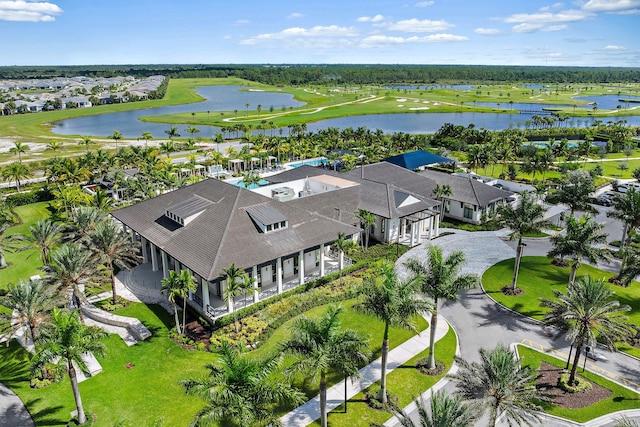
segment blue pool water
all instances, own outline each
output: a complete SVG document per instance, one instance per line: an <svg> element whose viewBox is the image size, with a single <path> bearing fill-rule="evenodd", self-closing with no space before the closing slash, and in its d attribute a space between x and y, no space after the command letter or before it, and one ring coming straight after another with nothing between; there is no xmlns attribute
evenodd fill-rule
<svg viewBox="0 0 640 427"><path fill-rule="evenodd" d="M319 158L317 159L307 160L300 162L294 163L290 163L289 166L293 168L296 168L304 165L313 166L318 166L327 160L324 158Z"/></svg>
<svg viewBox="0 0 640 427"><path fill-rule="evenodd" d="M259 187L260 186L268 184L270 182L263 179L261 179L258 185L255 184L251 184L248 188L250 189L254 189ZM246 188L247 188L244 183L243 181L239 181L234 184L234 185L239 187Z"/></svg>

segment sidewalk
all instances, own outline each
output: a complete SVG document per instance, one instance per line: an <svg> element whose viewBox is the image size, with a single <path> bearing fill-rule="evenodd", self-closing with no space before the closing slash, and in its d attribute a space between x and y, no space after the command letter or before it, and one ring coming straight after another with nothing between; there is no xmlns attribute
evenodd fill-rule
<svg viewBox="0 0 640 427"><path fill-rule="evenodd" d="M389 352L387 374L429 347L430 327L402 344ZM319 395L280 418L283 425L300 427L308 425L320 417ZM381 373L381 359L379 358L359 371L362 378L353 382L348 381L347 388L347 398L349 399L379 380ZM344 379L327 390L327 412L331 411L344 402L345 390ZM436 332L436 342L445 336L449 329L448 323L440 316ZM424 315L425 319L430 320L430 315Z"/></svg>

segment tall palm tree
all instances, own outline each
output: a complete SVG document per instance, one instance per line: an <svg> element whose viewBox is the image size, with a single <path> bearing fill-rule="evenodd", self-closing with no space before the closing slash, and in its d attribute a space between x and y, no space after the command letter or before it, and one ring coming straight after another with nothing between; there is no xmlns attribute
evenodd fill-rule
<svg viewBox="0 0 640 427"><path fill-rule="evenodd" d="M619 301L611 299L614 294L603 280L595 280L588 276L584 276L569 284L566 294L554 289L555 300L542 298L540 305L551 309L545 315L543 320L546 324L556 326L566 333L567 340L571 342L576 350L574 361L569 380L570 385L574 385L577 368L583 345L595 347L598 341L604 344L613 351L617 342L628 337L635 332L635 328L622 313L631 309L628 305L621 306Z"/></svg>
<svg viewBox="0 0 640 427"><path fill-rule="evenodd" d="M96 275L98 268L98 264L92 253L85 247L78 243L66 243L57 248L51 255L51 264L44 267L47 274L46 281L53 284L65 295L69 298L79 310L85 299L84 289L91 279Z"/></svg>
<svg viewBox="0 0 640 427"><path fill-rule="evenodd" d="M365 252L368 248L369 240L370 233L371 231L371 227L375 225L376 220L374 214L367 210L359 209L357 212L357 217L361 224L361 226L364 232L364 246Z"/></svg>
<svg viewBox="0 0 640 427"><path fill-rule="evenodd" d="M89 238L90 246L109 273L112 289L112 298L113 304L117 304L117 295L114 270L116 265L122 269L131 270L130 265L134 265L138 263L140 257L138 253L138 244L131 241L130 236L112 220L109 219L98 223L93 230L89 232Z"/></svg>
<svg viewBox="0 0 640 427"><path fill-rule="evenodd" d="M152 139L153 139L152 133L148 131L144 131L141 133L141 137L145 142L145 147L149 146L148 145L148 141Z"/></svg>
<svg viewBox="0 0 640 427"><path fill-rule="evenodd" d="M431 310L430 335L430 345L427 368L435 369L435 341L438 318L438 308L439 300L457 300L461 291L475 287L478 282L478 277L471 274L459 274L459 271L465 260L463 251L454 252L444 259L442 247L430 246L426 263L421 262L415 258L409 259L405 265L415 274L421 277L421 290L424 295L432 299L433 303Z"/></svg>
<svg viewBox="0 0 640 427"><path fill-rule="evenodd" d="M182 285L180 275L177 271L171 270L168 277L161 280L161 284L162 288L161 292L167 294L168 300L172 303L174 310L174 318L176 326L176 329L179 335L183 335L178 314L178 310L176 300L176 298L182 295Z"/></svg>
<svg viewBox="0 0 640 427"><path fill-rule="evenodd" d="M94 143L93 142L90 136L83 136L81 141L77 144L80 145L84 145L87 153L89 152L89 146Z"/></svg>
<svg viewBox="0 0 640 427"><path fill-rule="evenodd" d="M70 218L67 224L64 237L64 241L69 242L74 242L87 243L90 235L98 224L109 219L104 212L92 206L80 206L75 211L73 218Z"/></svg>
<svg viewBox="0 0 640 427"><path fill-rule="evenodd" d="M544 220L545 208L541 205L536 203L535 196L530 193L525 191L521 195L518 205L515 207L510 204L506 204L500 205L497 209L499 216L499 223L513 231L510 238L518 241L516 251L516 255L514 265L514 272L511 287L515 291L517 288L517 280L521 258L524 246L522 241L524 234L538 232L544 227L548 225L548 222Z"/></svg>
<svg viewBox="0 0 640 427"><path fill-rule="evenodd" d="M357 378L359 374L358 369L368 361L370 356L366 339L354 330L346 329L341 330L339 317L343 310L340 305L330 305L325 314L318 318L309 318L305 315L296 318L290 328L291 336L288 340L281 344L279 348L282 352L295 355L296 359L285 372L290 374L300 372L308 374L315 380L319 380L320 396L321 426L327 427L326 393L327 389L327 375L331 372L337 372L346 377Z"/></svg>
<svg viewBox="0 0 640 427"><path fill-rule="evenodd" d="M381 353L381 386L379 400L383 403L387 403L386 376L389 345L389 327L401 327L416 331L415 326L412 321L414 317L422 311L431 310L431 304L418 297L420 290L421 277L417 275L405 281L400 281L397 276L392 263L388 261L383 261L378 266L376 277L365 282L362 287L360 294L360 301L353 307L358 311L375 316L384 323L384 328Z"/></svg>
<svg viewBox="0 0 640 427"><path fill-rule="evenodd" d="M232 263L227 269L223 269L222 276L226 282L224 291L223 292L223 298L227 305L229 310L234 316L234 324L236 333L239 333L239 327L237 319L237 314L234 308L234 302L235 298L244 292L242 284L243 280L243 276L247 274L242 268L237 267Z"/></svg>
<svg viewBox="0 0 640 427"><path fill-rule="evenodd" d="M114 140L115 144L115 148L117 152L118 149L118 141L122 139L123 137L120 131L116 130L115 129L109 138Z"/></svg>
<svg viewBox="0 0 640 427"><path fill-rule="evenodd" d="M167 135L171 142L175 138L177 138L181 136L178 132L178 128L175 126L170 126L170 128L169 129L164 131Z"/></svg>
<svg viewBox="0 0 640 427"><path fill-rule="evenodd" d="M479 349L480 361L470 363L466 360L456 356L455 360L459 367L456 373L448 376L456 383L456 391L463 399L475 402L484 410L488 410L489 424L494 427L499 416L504 413L509 425L525 423L530 426L532 420L537 418L533 412L542 410L535 402L545 400L534 384L537 372L526 366L522 367L512 351L500 344L494 350Z"/></svg>
<svg viewBox="0 0 640 427"><path fill-rule="evenodd" d="M636 190L632 185L625 194L616 194L612 201L612 209L607 212L607 216L620 220L623 224L623 233L621 241L621 250L630 243L630 236L631 232L640 226L640 191Z"/></svg>
<svg viewBox="0 0 640 427"><path fill-rule="evenodd" d="M417 424L408 414L401 410L395 414L402 427L467 427L474 424L479 415L475 405L466 403L457 395L451 396L442 389L437 392L431 394L430 403L430 412L427 408L426 403L422 397L417 398L413 401L416 403L418 418ZM376 427L382 427L382 425L375 424Z"/></svg>
<svg viewBox="0 0 640 427"><path fill-rule="evenodd" d="M344 266L344 255L347 251L355 246L355 244L352 239L347 239L344 232L339 232L337 240L332 244L339 253L339 260L338 264L339 270L340 285L342 285L342 274Z"/></svg>
<svg viewBox="0 0 640 427"><path fill-rule="evenodd" d="M0 218L0 269L4 268L8 265L6 261L5 254L7 252L12 252L15 248L15 241L12 237L5 234L8 229L9 228L15 225L14 222L7 218Z"/></svg>
<svg viewBox="0 0 640 427"><path fill-rule="evenodd" d="M71 311L53 308L50 326L43 328L36 347L37 351L31 361L32 372L36 372L48 363L64 364L68 373L77 409L78 424L82 425L87 422L78 385L75 365L83 372L88 373L88 368L82 357L85 353L92 352L100 356L104 355L104 344L99 340L108 334L97 327L88 327L81 322L79 312L75 310Z"/></svg>
<svg viewBox="0 0 640 427"><path fill-rule="evenodd" d="M18 141L14 141L14 147L10 148L10 153L17 154L19 158L18 162L22 164L22 160L21 155L26 152L31 148L26 144Z"/></svg>
<svg viewBox="0 0 640 427"><path fill-rule="evenodd" d="M440 201L439 213L440 221L442 221L444 216L444 210L445 197L449 197L453 194L450 186L445 184L441 185L437 184L432 193L436 200Z"/></svg>
<svg viewBox="0 0 640 427"><path fill-rule="evenodd" d="M63 228L60 224L54 222L48 219L37 220L29 229L29 234L15 234L10 237L16 244L16 250L27 250L37 248L40 252L40 256L43 264L50 264L51 260L51 251L61 240ZM20 242L24 242L24 246L17 246Z"/></svg>
<svg viewBox="0 0 640 427"><path fill-rule="evenodd" d="M62 144L60 141L53 139L46 144L46 150L56 152L62 148Z"/></svg>
<svg viewBox="0 0 640 427"><path fill-rule="evenodd" d="M2 177L9 181L14 181L16 184L16 188L18 193L20 192L20 188L22 180L28 179L31 175L31 171L29 167L21 162L12 162L5 166L2 170Z"/></svg>
<svg viewBox="0 0 640 427"><path fill-rule="evenodd" d="M35 342L38 337L38 332L39 326L48 318L49 313L56 303L52 288L40 280L32 281L21 280L16 284L9 284L7 294L0 301L0 305L11 311L3 316L10 328L9 337L20 328L24 327L26 331L25 336L29 338Z"/></svg>
<svg viewBox="0 0 640 427"><path fill-rule="evenodd" d="M581 265L584 258L593 265L601 260L607 262L610 258L610 254L609 250L601 246L593 246L596 245L603 245L607 243L607 234L601 232L605 226L596 222L591 216L587 215L577 219L571 214L566 221L566 230L565 234L558 234L551 237L550 240L554 247L548 254L549 257L568 256L572 258L571 263L571 271L569 279L569 284L574 282L577 270Z"/></svg>
<svg viewBox="0 0 640 427"><path fill-rule="evenodd" d="M590 205L591 199L591 193L595 190L593 179L589 173L582 171L570 171L565 179L563 179L557 191L550 198L553 203L563 203L569 206L571 216L576 211L593 212L594 208Z"/></svg>
<svg viewBox="0 0 640 427"><path fill-rule="evenodd" d="M184 269L180 271L179 279L180 277L181 295L183 302L183 312L182 333L185 334L186 332L186 312L187 298L190 292L194 292L197 288L197 284L194 277L188 269Z"/></svg>
<svg viewBox="0 0 640 427"><path fill-rule="evenodd" d="M305 398L302 393L277 376L282 364L282 356L277 356L261 359L242 357L239 349L226 341L222 341L217 362L206 365L208 374L199 378L180 381L187 394L199 396L206 402L206 406L197 413L192 425L209 425L214 422L227 426L281 425L273 409L276 405L304 403Z"/></svg>

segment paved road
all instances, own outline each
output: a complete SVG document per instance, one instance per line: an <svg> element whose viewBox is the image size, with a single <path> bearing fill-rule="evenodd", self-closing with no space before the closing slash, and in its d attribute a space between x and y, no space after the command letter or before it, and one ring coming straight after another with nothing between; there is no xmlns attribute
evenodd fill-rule
<svg viewBox="0 0 640 427"><path fill-rule="evenodd" d="M524 342L548 349L553 349L562 356L569 353L569 344L563 339L554 340L549 330L539 323L531 319L513 312L496 303L479 288L463 293L458 302L445 303L440 311L455 329L459 336L461 357L471 361L479 361L478 348L492 348L499 343L506 345ZM455 234L441 237L431 242L442 247L445 255L455 251L464 251L467 262L461 271L480 275L489 267L495 263L515 256L514 243L506 240L506 231L469 233L455 230ZM622 378L640 386L640 362L621 353L612 353L604 351L609 360L605 362L587 363L587 369L600 370L608 376ZM526 255L545 255L550 247L548 240L529 239ZM410 257L426 259L428 245L422 245L407 252L398 262L399 268ZM544 426L565 426L570 425L561 420L545 419ZM444 387L451 393L455 387L450 383ZM610 419L593 425L610 425ZM509 282L512 277L506 277L504 281Z"/></svg>
<svg viewBox="0 0 640 427"><path fill-rule="evenodd" d="M35 426L30 414L26 409L23 403L17 395L16 395L7 387L4 384L0 383L0 427L31 427Z"/></svg>

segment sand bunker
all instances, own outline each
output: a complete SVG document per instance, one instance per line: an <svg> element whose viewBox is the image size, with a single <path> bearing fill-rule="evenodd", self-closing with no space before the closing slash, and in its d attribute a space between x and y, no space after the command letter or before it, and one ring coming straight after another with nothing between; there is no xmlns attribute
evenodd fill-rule
<svg viewBox="0 0 640 427"><path fill-rule="evenodd" d="M404 104L398 104L397 107L404 107Z"/></svg>
<svg viewBox="0 0 640 427"><path fill-rule="evenodd" d="M410 110L429 110L429 107L412 107L410 108L408 109Z"/></svg>
<svg viewBox="0 0 640 427"><path fill-rule="evenodd" d="M401 98L403 99L397 99L397 102L405 102L408 100L405 98Z"/></svg>

